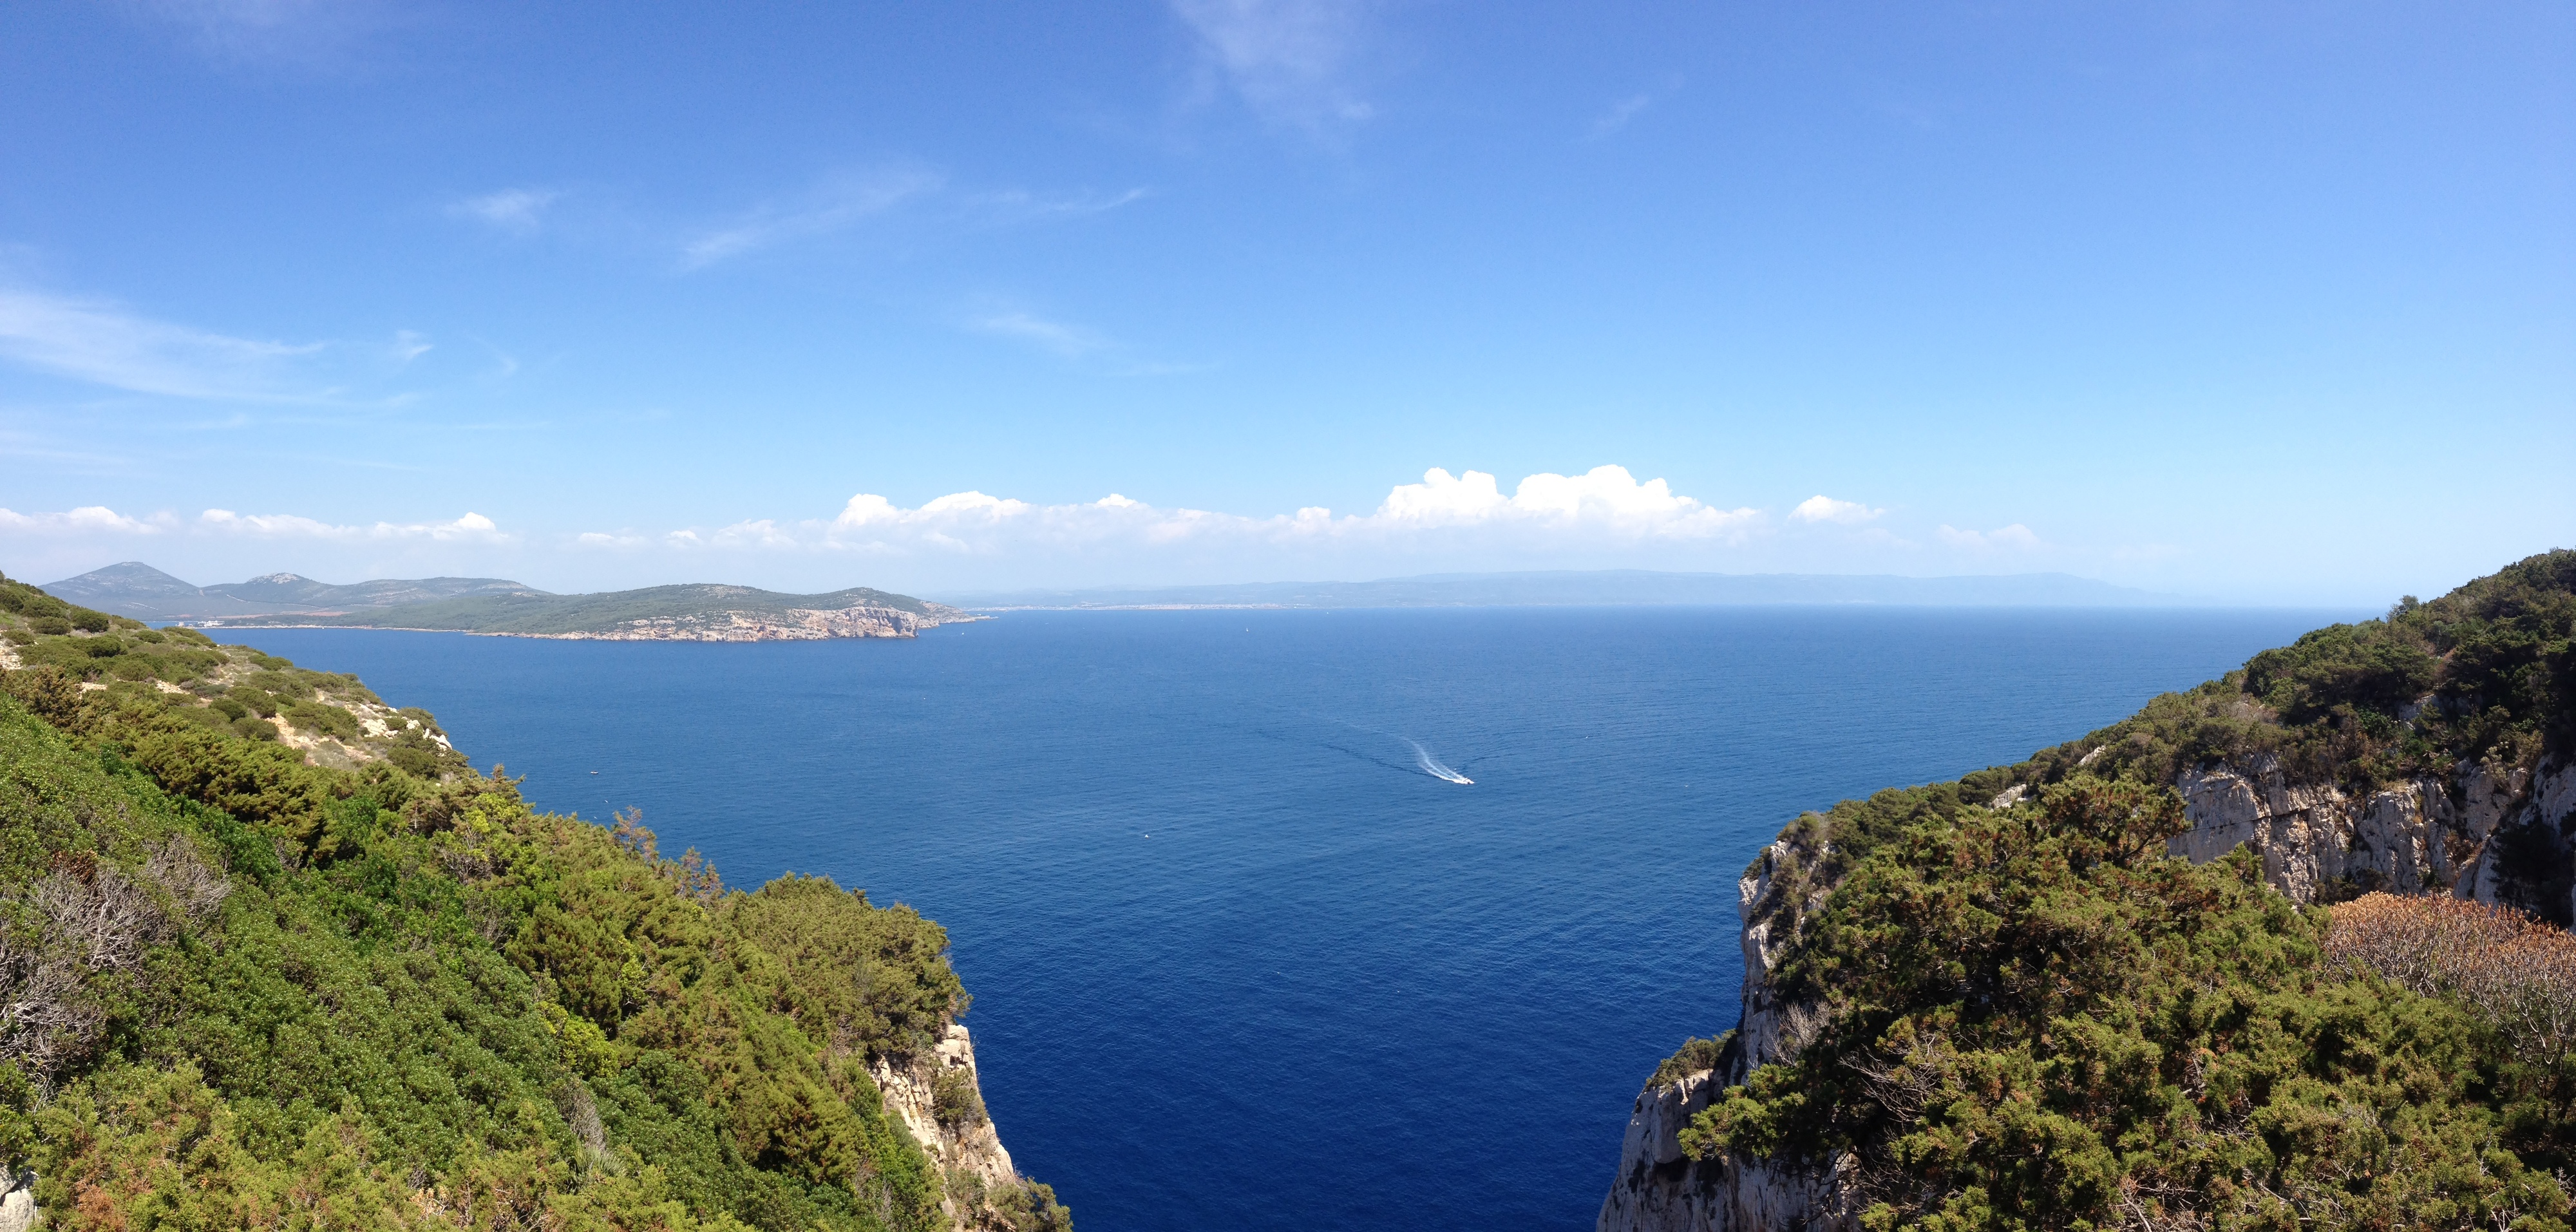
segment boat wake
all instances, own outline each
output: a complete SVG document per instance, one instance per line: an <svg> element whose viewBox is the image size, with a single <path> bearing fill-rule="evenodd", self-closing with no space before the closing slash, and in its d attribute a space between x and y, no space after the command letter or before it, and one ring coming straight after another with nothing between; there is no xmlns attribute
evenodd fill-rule
<svg viewBox="0 0 2576 1232"><path fill-rule="evenodd" d="M1448 782L1464 785L1473 785L1473 780L1438 760L1421 743L1404 737L1406 743L1411 746L1415 754L1417 766L1425 773Z"/></svg>

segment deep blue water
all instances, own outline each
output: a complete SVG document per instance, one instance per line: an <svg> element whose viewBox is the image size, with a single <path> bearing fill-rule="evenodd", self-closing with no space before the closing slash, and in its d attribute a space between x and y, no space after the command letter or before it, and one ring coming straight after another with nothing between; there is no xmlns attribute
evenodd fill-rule
<svg viewBox="0 0 2576 1232"><path fill-rule="evenodd" d="M1629 1101L1654 1063L1685 1038L1733 1026L1741 975L1733 883L1754 852L1801 809L2007 761L2123 717L2158 692L2194 684L2342 613L2271 611L2115 612L1861 609L1501 609L1024 613L902 641L714 645L562 642L402 633L278 630L239 636L309 667L357 672L392 703L428 706L478 765L504 762L536 805L597 817L638 805L671 852L694 844L744 887L789 870L826 874L942 921L968 989L988 1105L1020 1168L1055 1185L1087 1232L1215 1228L1587 1229L1614 1168ZM1474 783L1427 774L1412 743Z"/></svg>

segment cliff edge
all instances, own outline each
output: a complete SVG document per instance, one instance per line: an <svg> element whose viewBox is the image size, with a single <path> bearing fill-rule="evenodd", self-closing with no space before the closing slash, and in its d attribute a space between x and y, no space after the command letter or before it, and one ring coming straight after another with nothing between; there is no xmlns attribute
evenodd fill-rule
<svg viewBox="0 0 2576 1232"><path fill-rule="evenodd" d="M2533 557L2431 603L2403 602L2384 620L2320 630L2195 690L2158 698L2137 716L2019 763L1800 816L1752 861L1735 886L1746 972L1735 1030L1685 1047L1658 1070L1633 1102L1617 1170L1596 1222L1600 1232L1688 1232L1857 1228L1874 1204L1883 1220L1940 1208L1958 1196L1896 1178L1945 1116L1924 1093L1957 1080L1967 1020L1987 1015L1995 993L1942 1002L1983 978L1970 958L1949 972L1891 972L1895 941L1848 918L1817 934L1857 869L1887 867L1868 894L1909 873L1891 867L1894 845L1909 841L1968 867L1978 859L1945 846L1957 835L2016 824L2045 837L2071 797L2132 783L2149 789L2131 812L2165 811L2155 842L2120 866L2121 887L2154 873L2156 853L2245 878L2291 913L2275 926L2293 950L2328 917L2318 908L2376 893L2443 896L2567 927L2576 917L2576 674L2569 647L2576 620L2576 551ZM2186 1225L2216 1204L2252 1202L2230 1186L2272 1184L2244 1168L2236 1176L2217 1168L2168 1195L2136 1183L2105 1198L2125 1226ZM2254 978L2273 995L2336 996L2334 974L2312 964ZM2331 1227L2359 1208L2306 1197L2281 1209ZM2165 1042L2160 1074L2189 1100L2200 1062L2175 1063ZM1851 986L1864 977L1935 990L1910 1002ZM1810 1046L1834 1037L1833 1073L1799 1066ZM2564 1147L2555 1128L2516 1147L2538 1160ZM2200 1132L2274 1143L2220 1115ZM2050 1054L2045 1025L2020 1054L2044 1069ZM1848 1088L1787 1095L1793 1070L1819 1088L1847 1078ZM2487 1059L2500 1073L2526 1072L2536 1061L2518 1054ZM2096 1003L2054 1004L2049 1013L2108 1016ZM1990 877L1973 895L2014 896L2018 887ZM2255 941L2210 943L2231 962ZM2032 1079L2031 1105L2046 1107L2048 1082ZM1995 971L2029 958L2006 952Z"/></svg>

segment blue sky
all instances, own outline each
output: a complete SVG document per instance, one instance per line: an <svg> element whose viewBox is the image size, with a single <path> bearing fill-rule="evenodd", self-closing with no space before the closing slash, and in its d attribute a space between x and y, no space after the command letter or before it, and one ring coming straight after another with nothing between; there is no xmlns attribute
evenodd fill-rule
<svg viewBox="0 0 2576 1232"><path fill-rule="evenodd" d="M1205 0L1098 5L463 5L362 0L131 0L0 9L0 570L39 581L134 557L204 583L284 568L326 578L493 573L560 590L692 580L909 589L1380 576L1451 569L1597 567L1934 574L2053 569L2237 602L2369 602L2442 589L2576 532L2576 10L2564 4L1506 5Z"/></svg>

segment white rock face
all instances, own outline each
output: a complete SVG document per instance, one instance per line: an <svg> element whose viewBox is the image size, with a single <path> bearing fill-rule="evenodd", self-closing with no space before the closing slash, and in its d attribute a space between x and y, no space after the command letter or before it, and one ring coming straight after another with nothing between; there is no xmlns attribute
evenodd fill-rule
<svg viewBox="0 0 2576 1232"><path fill-rule="evenodd" d="M2204 863L2247 843L2261 856L2269 882L2297 902L2312 902L2332 884L2402 893L2438 892L2486 902L2496 902L2502 871L2489 856L2490 839L2506 824L2559 827L2576 808L2576 766L2544 759L2536 792L2531 771L2463 762L2448 783L2428 777L2355 799L2337 785L2289 785L2278 765L2266 758L2245 766L2220 763L2185 772L2174 782L2193 828L2169 843L2171 853Z"/></svg>
<svg viewBox="0 0 2576 1232"><path fill-rule="evenodd" d="M16 1185L0 1198L0 1232L26 1232L40 1225L42 1217L32 1191L33 1175L16 1177Z"/></svg>
<svg viewBox="0 0 2576 1232"><path fill-rule="evenodd" d="M1017 1172L990 1119L952 1129L936 1119L934 1076L942 1070L963 1070L981 1098L970 1033L963 1025L951 1023L931 1056L915 1058L912 1065L899 1068L881 1058L871 1071L882 1092L886 1109L897 1116L918 1143L950 1174L969 1173L981 1178L989 1190L1018 1183ZM942 1202L953 1220L959 1216L953 1199Z"/></svg>
<svg viewBox="0 0 2576 1232"><path fill-rule="evenodd" d="M1619 1171L1595 1223L1600 1232L1724 1232L1731 1229L1804 1229L1825 1232L1856 1227L1857 1206L1849 1181L1850 1159L1817 1165L1736 1156L1704 1161L1689 1158L1679 1135L1723 1088L1741 1083L1759 1065L1789 1060L1823 1023L1814 1007L1782 997L1768 977L1779 959L1790 910L1812 911L1831 888L1813 877L1800 882L1793 874L1815 866L1830 854L1830 845L1808 846L1786 834L1763 851L1739 882L1739 911L1746 968L1741 1024L1715 1069L1698 1071L1639 1093L1625 1134ZM1792 904L1778 899L1790 884L1805 884L1802 901Z"/></svg>

